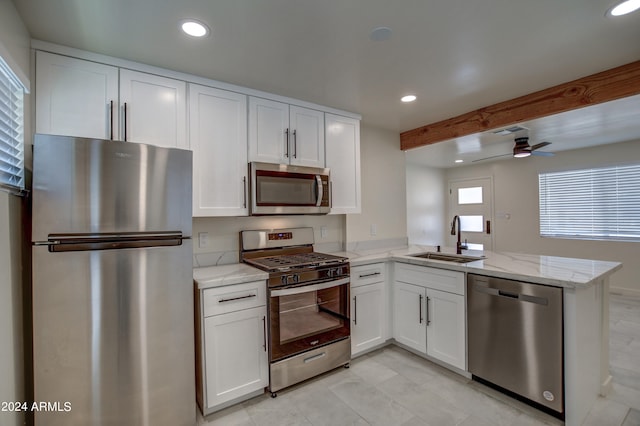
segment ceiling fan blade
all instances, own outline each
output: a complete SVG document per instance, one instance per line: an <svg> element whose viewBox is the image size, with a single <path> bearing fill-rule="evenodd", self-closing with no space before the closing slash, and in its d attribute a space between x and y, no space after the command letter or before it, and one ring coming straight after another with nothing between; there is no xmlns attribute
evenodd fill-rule
<svg viewBox="0 0 640 426"><path fill-rule="evenodd" d="M551 142L544 141L546 142L542 142L535 145L531 146L530 150L533 151L543 147L547 146L551 144Z"/></svg>
<svg viewBox="0 0 640 426"><path fill-rule="evenodd" d="M512 156L512 154L510 152L509 154L505 154L492 156L479 159L473 160L470 162L477 162L491 159L508 156Z"/></svg>
<svg viewBox="0 0 640 426"><path fill-rule="evenodd" d="M532 155L536 156L551 157L555 155L553 152L539 151L532 151L531 154Z"/></svg>

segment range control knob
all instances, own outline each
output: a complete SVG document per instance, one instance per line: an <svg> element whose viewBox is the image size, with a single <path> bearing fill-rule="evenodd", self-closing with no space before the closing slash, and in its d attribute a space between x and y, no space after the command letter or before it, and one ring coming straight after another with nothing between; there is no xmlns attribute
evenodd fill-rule
<svg viewBox="0 0 640 426"><path fill-rule="evenodd" d="M299 281L299 276L298 274L294 274L293 276L292 274L292 279L293 283L298 283Z"/></svg>

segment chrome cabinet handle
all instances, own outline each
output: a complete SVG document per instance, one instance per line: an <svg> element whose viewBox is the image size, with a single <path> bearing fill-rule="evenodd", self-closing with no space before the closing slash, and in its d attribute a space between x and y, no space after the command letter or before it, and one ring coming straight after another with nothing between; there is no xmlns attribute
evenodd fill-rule
<svg viewBox="0 0 640 426"><path fill-rule="evenodd" d="M288 158L289 156L289 131L288 127L285 131L286 138L285 139L285 158Z"/></svg>
<svg viewBox="0 0 640 426"><path fill-rule="evenodd" d="M249 294L251 295L247 295L233 298L226 299L222 299L218 300L218 303L222 303L234 301L251 298L257 296L257 294Z"/></svg>
<svg viewBox="0 0 640 426"><path fill-rule="evenodd" d="M419 322L421 325L423 321L422 308L422 304L423 296L421 293L419 296Z"/></svg>
<svg viewBox="0 0 640 426"><path fill-rule="evenodd" d="M265 352L267 351L266 338L266 318L264 315L262 320L263 324L263 347Z"/></svg>
<svg viewBox="0 0 640 426"><path fill-rule="evenodd" d="M124 106L124 140L126 143L127 139L127 104L125 101Z"/></svg>
<svg viewBox="0 0 640 426"><path fill-rule="evenodd" d="M242 180L243 184L243 208L247 208L247 187L246 176L243 176Z"/></svg>
<svg viewBox="0 0 640 426"><path fill-rule="evenodd" d="M363 274L359 275L359 278L364 278L379 275L382 273L380 272L373 272L375 273Z"/></svg>
<svg viewBox="0 0 640 426"><path fill-rule="evenodd" d="M354 325L357 325L357 296L355 296L353 297L354 305L354 321L353 319Z"/></svg>
<svg viewBox="0 0 640 426"><path fill-rule="evenodd" d="M427 327L430 323L429 306L430 299L428 296L426 299L426 321Z"/></svg>
<svg viewBox="0 0 640 426"><path fill-rule="evenodd" d="M293 133L293 158L297 158L297 130L294 130Z"/></svg>
<svg viewBox="0 0 640 426"><path fill-rule="evenodd" d="M110 128L110 137L109 135L110 140L113 140L114 120L113 113L114 102L112 99L110 102L109 114Z"/></svg>

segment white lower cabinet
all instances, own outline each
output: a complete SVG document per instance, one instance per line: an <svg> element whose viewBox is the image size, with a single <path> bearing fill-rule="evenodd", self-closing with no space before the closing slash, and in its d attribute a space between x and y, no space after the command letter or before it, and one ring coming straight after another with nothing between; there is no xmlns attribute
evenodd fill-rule
<svg viewBox="0 0 640 426"><path fill-rule="evenodd" d="M464 296L431 289L427 289L427 355L466 371L465 308L465 301Z"/></svg>
<svg viewBox="0 0 640 426"><path fill-rule="evenodd" d="M370 349L380 346L387 341L387 303L388 299L384 263L361 266L351 268L351 304L350 308L351 324L351 348L352 356L356 356Z"/></svg>
<svg viewBox="0 0 640 426"><path fill-rule="evenodd" d="M199 311L204 314L200 317L198 359L198 402L205 415L260 393L268 386L268 371L265 289L267 285L263 282L247 283L199 291L198 303Z"/></svg>
<svg viewBox="0 0 640 426"><path fill-rule="evenodd" d="M461 370L466 370L466 324L464 290L464 273L414 265L396 264L394 287L394 337L397 342Z"/></svg>

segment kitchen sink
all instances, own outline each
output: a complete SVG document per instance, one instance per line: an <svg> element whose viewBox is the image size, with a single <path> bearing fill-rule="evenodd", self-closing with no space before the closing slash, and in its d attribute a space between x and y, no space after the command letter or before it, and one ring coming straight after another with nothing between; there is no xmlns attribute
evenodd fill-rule
<svg viewBox="0 0 640 426"><path fill-rule="evenodd" d="M410 255L411 257L415 257L436 260L453 262L458 263L466 263L479 260L483 260L485 258L483 257L470 256L453 254L448 254L437 252L426 252L422 253Z"/></svg>

